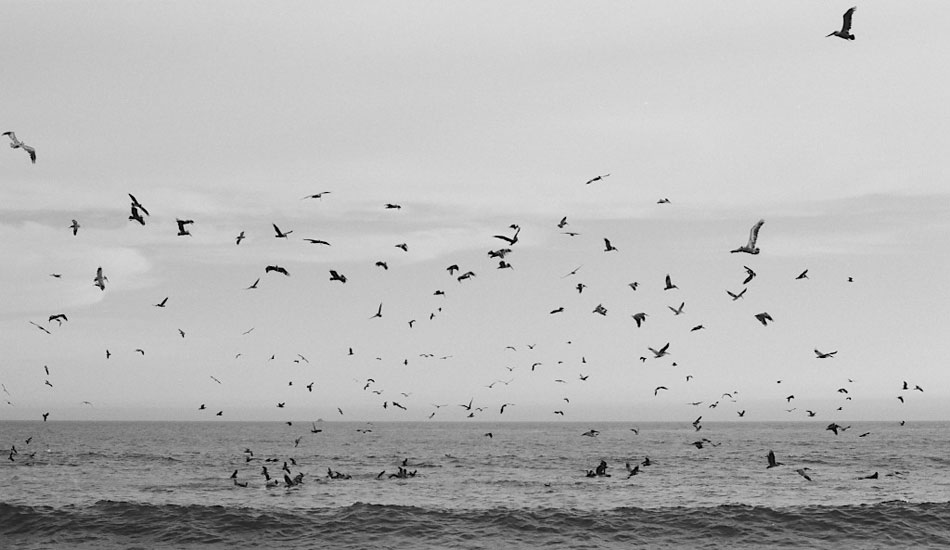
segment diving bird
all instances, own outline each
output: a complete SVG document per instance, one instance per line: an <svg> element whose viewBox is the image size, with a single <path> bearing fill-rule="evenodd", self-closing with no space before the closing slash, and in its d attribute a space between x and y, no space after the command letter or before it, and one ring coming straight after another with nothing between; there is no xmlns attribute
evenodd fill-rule
<svg viewBox="0 0 950 550"><path fill-rule="evenodd" d="M825 37L836 36L843 39L850 40L854 40L855 36L850 31L852 23L852 18L853 14L856 10L856 7L852 7L843 14L843 20L841 29L832 32Z"/></svg>
<svg viewBox="0 0 950 550"><path fill-rule="evenodd" d="M31 163L35 164L36 158L36 153L34 148L19 140L17 138L13 131L8 131L1 134L8 136L11 140L10 147L14 149L21 148L30 155Z"/></svg>
<svg viewBox="0 0 950 550"><path fill-rule="evenodd" d="M73 235L76 236L80 227L80 225L77 220L73 219L70 221L72 222L70 226L69 226L72 230Z"/></svg>
<svg viewBox="0 0 950 550"><path fill-rule="evenodd" d="M97 272L94 280L94 284L100 288L100 290L104 291L105 285L105 281L108 281L108 278L103 275L103 271L101 266L97 268Z"/></svg>
<svg viewBox="0 0 950 550"><path fill-rule="evenodd" d="M189 236L192 234L184 227L195 222L192 220L183 220L176 217L176 222L178 226L178 236Z"/></svg>
<svg viewBox="0 0 950 550"><path fill-rule="evenodd" d="M756 245L760 228L765 223L765 219L761 219L750 229L749 239L747 244L730 251L733 253L743 252L755 255L759 253L760 249Z"/></svg>

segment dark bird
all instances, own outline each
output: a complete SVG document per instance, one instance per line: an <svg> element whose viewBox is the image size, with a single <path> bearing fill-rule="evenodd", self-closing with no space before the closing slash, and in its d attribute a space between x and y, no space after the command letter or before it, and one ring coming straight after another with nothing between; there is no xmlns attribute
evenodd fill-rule
<svg viewBox="0 0 950 550"><path fill-rule="evenodd" d="M133 204L130 209L130 215L128 219L139 223L144 226L145 222L144 217L139 213L139 209Z"/></svg>
<svg viewBox="0 0 950 550"><path fill-rule="evenodd" d="M746 271L747 275L742 284L747 284L757 275L752 269L747 266L743 266Z"/></svg>
<svg viewBox="0 0 950 550"><path fill-rule="evenodd" d="M50 315L48 319L48 322L56 321L61 325L63 320L64 321L68 321L68 319L66 315L62 313L58 314Z"/></svg>
<svg viewBox="0 0 950 550"><path fill-rule="evenodd" d="M599 175L592 178L585 182L585 185L588 185L594 182L602 180L602 179L607 177L611 174L607 174Z"/></svg>
<svg viewBox="0 0 950 550"><path fill-rule="evenodd" d="M277 224L272 224L274 230L276 234L275 233L275 238L288 238L288 235L294 231L292 230L286 232L282 232L276 225Z"/></svg>
<svg viewBox="0 0 950 550"><path fill-rule="evenodd" d="M502 235L494 235L494 237L505 241L509 243L509 245L513 245L518 242L518 238L520 231L520 226L515 232L513 236L509 237Z"/></svg>
<svg viewBox="0 0 950 550"><path fill-rule="evenodd" d="M597 313L603 315L601 316L606 316L607 312L607 310L602 304L598 304L593 311L593 313Z"/></svg>
<svg viewBox="0 0 950 550"><path fill-rule="evenodd" d="M246 287L246 290L252 289L256 289L259 287L257 286L260 280L260 278L257 278L253 284L248 287Z"/></svg>
<svg viewBox="0 0 950 550"><path fill-rule="evenodd" d="M903 396L897 396L897 399L902 403L904 403L904 399Z"/></svg>
<svg viewBox="0 0 950 550"><path fill-rule="evenodd" d="M691 332L700 330L705 329L704 325L700 324L695 326L690 329Z"/></svg>
<svg viewBox="0 0 950 550"><path fill-rule="evenodd" d="M277 405L278 408L284 408L285 406L285 402L278 402Z"/></svg>
<svg viewBox="0 0 950 550"><path fill-rule="evenodd" d="M852 7L843 14L843 20L841 29L832 32L825 37L836 36L843 39L850 40L854 40L855 36L850 31L852 23L852 17L857 7Z"/></svg>
<svg viewBox="0 0 950 550"><path fill-rule="evenodd" d="M674 289L679 287L671 282L671 277L668 273L665 278L665 285L664 290L669 290Z"/></svg>
<svg viewBox="0 0 950 550"><path fill-rule="evenodd" d="M919 385L915 385L914 390L917 391L923 392L924 390Z"/></svg>
<svg viewBox="0 0 950 550"><path fill-rule="evenodd" d="M748 243L744 246L739 247L731 251L732 253L743 252L755 255L759 253L760 249L756 246L759 230L765 222L765 219L761 219L751 228Z"/></svg>
<svg viewBox="0 0 950 550"><path fill-rule="evenodd" d="M642 323L646 321L645 320L647 316L647 314L643 312L640 312L633 315L632 316L636 323L638 328L641 327Z"/></svg>
<svg viewBox="0 0 950 550"><path fill-rule="evenodd" d="M562 306L550 311L549 314L553 314L560 313L564 311L564 307Z"/></svg>
<svg viewBox="0 0 950 550"><path fill-rule="evenodd" d="M193 220L184 220L176 218L176 222L178 226L178 236L191 236L190 232L184 227L187 225L195 223Z"/></svg>
<svg viewBox="0 0 950 550"><path fill-rule="evenodd" d="M285 275L286 276L290 276L289 272L284 268L280 266L276 265L269 265L265 267L265 273L274 272ZM250 288L256 288L257 280L254 285Z"/></svg>
<svg viewBox="0 0 950 550"><path fill-rule="evenodd" d="M319 244L328 246L332 245L328 242L324 240L309 238L305 238L302 240L306 241L311 244Z"/></svg>
<svg viewBox="0 0 950 550"><path fill-rule="evenodd" d="M796 472L804 478L809 481L813 480L807 475L806 470L809 468L801 468L796 470Z"/></svg>
<svg viewBox="0 0 950 550"><path fill-rule="evenodd" d="M381 267L385 270L388 270L388 265L386 262L382 261L377 261L374 266Z"/></svg>
<svg viewBox="0 0 950 550"><path fill-rule="evenodd" d="M386 203L384 206L385 209L402 209L401 205L392 203Z"/></svg>
<svg viewBox="0 0 950 550"><path fill-rule="evenodd" d="M786 397L787 402L789 402L796 397L794 395L790 395Z"/></svg>
<svg viewBox="0 0 950 550"><path fill-rule="evenodd" d="M330 276L329 281L338 281L342 283L346 283L347 279L344 275L339 274L336 270L329 270Z"/></svg>
<svg viewBox="0 0 950 550"><path fill-rule="evenodd" d="M654 391L654 395L657 396L659 390L668 390L668 388L664 386L657 386Z"/></svg>
<svg viewBox="0 0 950 550"><path fill-rule="evenodd" d="M605 252L615 251L619 250L616 247L612 246L612 245L609 239L605 238L604 237L605 247Z"/></svg>
<svg viewBox="0 0 950 550"><path fill-rule="evenodd" d="M134 351L141 354L143 357L145 354L144 350L140 348L136 348Z"/></svg>
<svg viewBox="0 0 950 550"><path fill-rule="evenodd" d="M773 451L771 449L767 455L768 464L767 469L783 465L783 463L777 462Z"/></svg>
<svg viewBox="0 0 950 550"><path fill-rule="evenodd" d="M380 318L382 317L381 313L382 309L382 303L380 303L377 311L374 315L370 317L370 319L375 318Z"/></svg>
<svg viewBox="0 0 950 550"><path fill-rule="evenodd" d="M104 291L105 285L105 281L108 281L108 278L103 275L102 267L101 266L97 268L96 275L94 279L94 284L100 288L100 290Z"/></svg>
<svg viewBox="0 0 950 550"><path fill-rule="evenodd" d="M838 431L839 429L843 429L842 426L838 425L835 423L830 423L826 428L827 431L831 431L836 435L838 435Z"/></svg>
<svg viewBox="0 0 950 550"><path fill-rule="evenodd" d="M680 306L677 308L673 308L672 306L668 306L669 309L677 316L683 314L683 310L686 302L682 302Z"/></svg>
<svg viewBox="0 0 950 550"><path fill-rule="evenodd" d="M322 199L323 196L332 192L330 191L326 191L314 194L305 196L301 198L301 200L310 199Z"/></svg>
<svg viewBox="0 0 950 550"><path fill-rule="evenodd" d="M128 195L131 201L131 206L140 210L147 216L150 216L150 214L146 208L137 200L135 196L130 193Z"/></svg>
<svg viewBox="0 0 950 550"><path fill-rule="evenodd" d="M808 274L808 269L806 269L798 275L795 279L798 280L803 279L807 279L808 277L807 272Z"/></svg>
<svg viewBox="0 0 950 550"><path fill-rule="evenodd" d="M657 350L648 346L648 350L654 354L654 358L660 358L664 356L668 355L668 350L670 343L666 343L663 347Z"/></svg>
<svg viewBox="0 0 950 550"><path fill-rule="evenodd" d="M73 235L76 236L80 227L80 225L77 220L73 219L71 224L70 227L72 230Z"/></svg>
<svg viewBox="0 0 950 550"><path fill-rule="evenodd" d="M14 149L20 148L27 152L31 159L31 163L35 164L36 157L36 153L34 148L19 140L17 138L13 131L8 131L1 134L8 136L11 140L10 147Z"/></svg>
<svg viewBox="0 0 950 550"><path fill-rule="evenodd" d="M878 472L874 472L874 473L869 475L857 478L857 479L861 480L870 479L878 479L879 477Z"/></svg>
<svg viewBox="0 0 950 550"><path fill-rule="evenodd" d="M239 235L235 238L235 243L236 245L240 245L241 241L245 239L245 232L241 231Z"/></svg>
<svg viewBox="0 0 950 550"><path fill-rule="evenodd" d="M745 293L747 290L747 288L743 288L739 293L734 293L728 290L726 290L727 294L731 297L733 301L735 301L743 297Z"/></svg>
<svg viewBox="0 0 950 550"><path fill-rule="evenodd" d="M154 307L158 307L162 308L166 307L166 302L167 304L168 297L166 297L158 303L154 304Z"/></svg>
<svg viewBox="0 0 950 550"><path fill-rule="evenodd" d="M565 215L558 223L557 226L558 228L562 228L568 225L567 218Z"/></svg>
<svg viewBox="0 0 950 550"><path fill-rule="evenodd" d="M476 276L474 272L470 271L468 271L458 276L457 279L460 283L464 280L466 280Z"/></svg>
<svg viewBox="0 0 950 550"><path fill-rule="evenodd" d="M755 318L765 327L769 321L775 321L771 317L766 311L761 313L755 314Z"/></svg>
<svg viewBox="0 0 950 550"><path fill-rule="evenodd" d="M50 413L48 412L44 412L46 413L42 413L43 421L46 422Z"/></svg>
<svg viewBox="0 0 950 550"><path fill-rule="evenodd" d="M817 357L817 358L821 359L828 358L833 358L837 351L828 352L826 353L822 352L817 349L814 350L814 351Z"/></svg>
<svg viewBox="0 0 950 550"><path fill-rule="evenodd" d="M662 198L657 201L657 204L669 204L672 202L667 198Z"/></svg>
<svg viewBox="0 0 950 550"><path fill-rule="evenodd" d="M392 400L392 405L403 410L407 410L406 407L403 406L397 402L393 401Z"/></svg>

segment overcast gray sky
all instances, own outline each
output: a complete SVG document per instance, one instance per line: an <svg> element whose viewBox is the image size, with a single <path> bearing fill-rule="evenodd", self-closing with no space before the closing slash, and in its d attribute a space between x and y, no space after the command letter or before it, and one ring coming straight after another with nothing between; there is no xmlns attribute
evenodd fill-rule
<svg viewBox="0 0 950 550"><path fill-rule="evenodd" d="M821 2L69 2L5 2L0 47L4 54L0 125L37 150L37 162L0 142L0 346L1 418L165 419L277 419L464 420L471 399L480 420L678 420L702 415L708 420L758 419L815 419L950 419L945 275L950 269L946 66L950 66L950 9L941 2L865 2L854 15L854 42L829 37L850 5ZM730 254L761 217L760 255ZM505 246L513 223L522 229L503 270L486 253ZM151 213L144 227L129 220L131 192ZM176 218L192 219L191 236L177 237ZM109 279L103 292L92 284L99 266ZM647 350L670 342L670 355L657 359ZM283 265L291 277L263 272L266 265ZM764 328L753 315L768 311L775 321ZM346 284L328 280L331 268L347 276ZM271 223L292 234L277 240ZM759 274L747 286L745 265ZM663 291L667 273L679 288ZM814 349L839 353L818 360ZM639 329L631 315L649 315ZM619 250L604 253L604 237Z"/></svg>

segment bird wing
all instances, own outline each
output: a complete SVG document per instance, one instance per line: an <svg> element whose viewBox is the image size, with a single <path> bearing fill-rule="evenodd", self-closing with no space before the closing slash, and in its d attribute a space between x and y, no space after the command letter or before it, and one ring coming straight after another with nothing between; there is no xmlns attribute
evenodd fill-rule
<svg viewBox="0 0 950 550"><path fill-rule="evenodd" d="M9 132L5 132L1 135L4 135L9 136L12 141L15 145L18 141L13 131L7 131Z"/></svg>
<svg viewBox="0 0 950 550"><path fill-rule="evenodd" d="M852 16L856 9L856 6L852 7L845 12L843 16L843 21L842 32L849 32L851 28L852 24Z"/></svg>
<svg viewBox="0 0 950 550"><path fill-rule="evenodd" d="M765 219L760 219L751 229L748 244L747 243L748 248L755 248L756 243L761 226L765 223Z"/></svg>

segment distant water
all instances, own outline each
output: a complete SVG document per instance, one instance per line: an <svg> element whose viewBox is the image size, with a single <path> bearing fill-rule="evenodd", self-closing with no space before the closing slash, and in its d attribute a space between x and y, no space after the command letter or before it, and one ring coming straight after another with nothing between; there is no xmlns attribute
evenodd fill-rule
<svg viewBox="0 0 950 550"><path fill-rule="evenodd" d="M499 548L838 548L950 548L950 423L858 423L837 437L818 423L708 423L698 433L687 423L643 423L635 434L626 423L318 423L319 433L311 433L309 424L124 422L0 422L0 448L20 451L12 461L0 456L0 548ZM266 489L261 467L282 481L285 460L292 474L305 473L302 485ZM408 479L389 478L404 460L417 475ZM624 464L641 464L647 456L653 463L629 479ZM604 459L611 477L584 477ZM766 454L771 448L783 466L766 470ZM328 479L327 468L352 476L344 481ZM235 486L229 477L235 469L247 488ZM704 438L712 441L699 450L689 443ZM580 435L592 427L601 432L596 438ZM794 471L807 466L810 482ZM857 479L877 471L878 480Z"/></svg>

